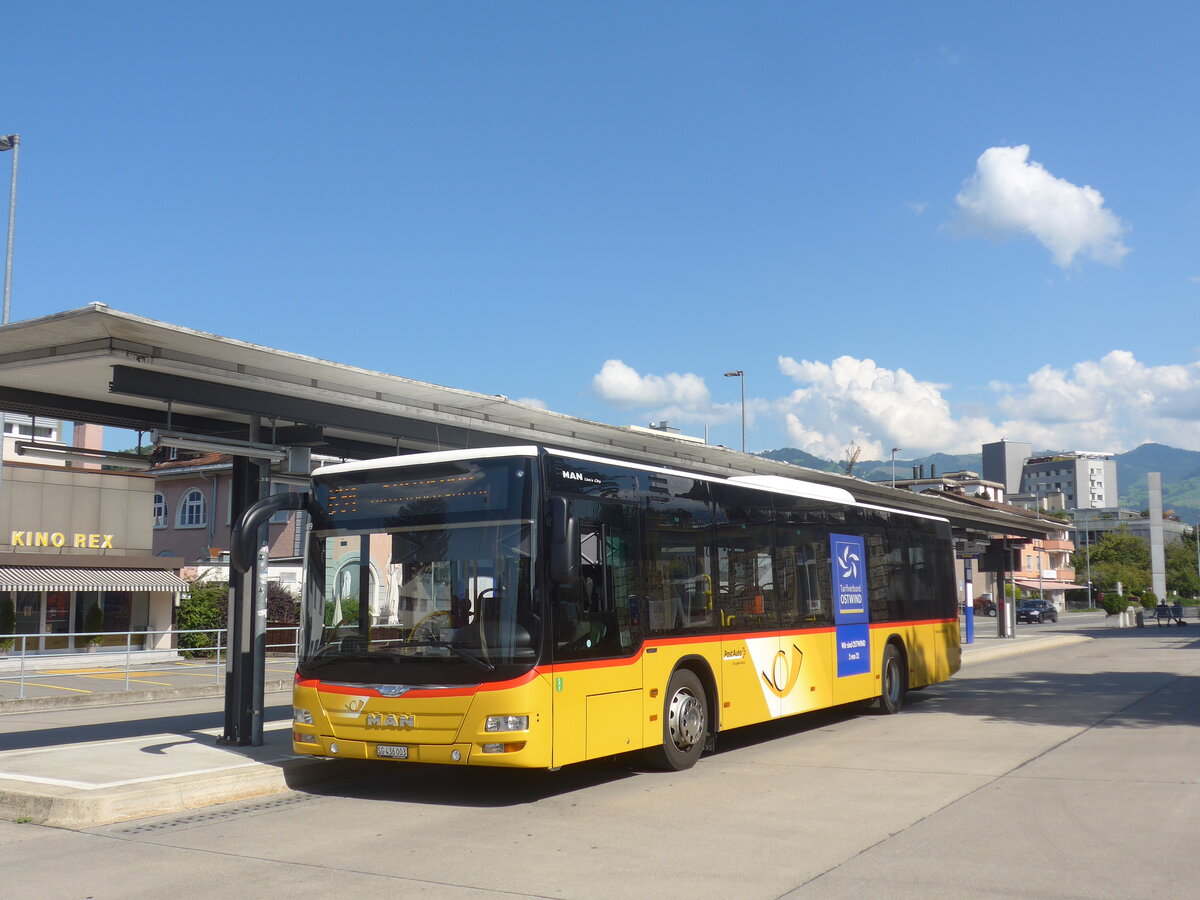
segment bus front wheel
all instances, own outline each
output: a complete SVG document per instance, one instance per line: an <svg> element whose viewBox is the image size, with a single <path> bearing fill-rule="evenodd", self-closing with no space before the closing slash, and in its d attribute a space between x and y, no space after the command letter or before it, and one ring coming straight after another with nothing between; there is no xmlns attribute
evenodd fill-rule
<svg viewBox="0 0 1200 900"><path fill-rule="evenodd" d="M895 645L890 644L885 647L881 667L881 692L876 709L882 714L894 714L900 711L904 703L908 679L908 672L902 655Z"/></svg>
<svg viewBox="0 0 1200 900"><path fill-rule="evenodd" d="M671 676L665 696L663 712L663 744L648 751L654 767L666 770L684 770L692 767L702 754L708 731L708 709L705 691L698 677L688 669L679 669Z"/></svg>

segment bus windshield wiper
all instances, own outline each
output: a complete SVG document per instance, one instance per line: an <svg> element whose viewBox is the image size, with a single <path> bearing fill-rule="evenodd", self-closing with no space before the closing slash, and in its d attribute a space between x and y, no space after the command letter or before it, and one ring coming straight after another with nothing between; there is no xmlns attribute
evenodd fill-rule
<svg viewBox="0 0 1200 900"><path fill-rule="evenodd" d="M488 672L495 672L495 666L487 661L473 655L460 648L442 640L429 639L424 641L406 642L405 647L420 646L429 646L447 649L455 656L479 667Z"/></svg>

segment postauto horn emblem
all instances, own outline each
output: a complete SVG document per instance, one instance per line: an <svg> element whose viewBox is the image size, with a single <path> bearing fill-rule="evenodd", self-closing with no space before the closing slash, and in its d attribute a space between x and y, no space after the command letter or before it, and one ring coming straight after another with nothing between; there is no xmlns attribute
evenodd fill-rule
<svg viewBox="0 0 1200 900"><path fill-rule="evenodd" d="M792 648L793 652L790 665L787 660L787 654L781 650L775 654L771 673L764 672L760 673L765 684L775 696L782 698L788 695L794 687L799 677L803 659L803 652L793 644Z"/></svg>

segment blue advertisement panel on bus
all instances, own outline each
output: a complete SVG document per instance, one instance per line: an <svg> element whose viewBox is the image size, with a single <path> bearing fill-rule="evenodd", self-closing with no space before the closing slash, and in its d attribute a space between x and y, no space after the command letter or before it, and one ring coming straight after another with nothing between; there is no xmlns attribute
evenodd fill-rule
<svg viewBox="0 0 1200 900"><path fill-rule="evenodd" d="M834 594L834 611L837 669L838 678L870 672L869 624L865 545L862 537L834 533L830 535Z"/></svg>

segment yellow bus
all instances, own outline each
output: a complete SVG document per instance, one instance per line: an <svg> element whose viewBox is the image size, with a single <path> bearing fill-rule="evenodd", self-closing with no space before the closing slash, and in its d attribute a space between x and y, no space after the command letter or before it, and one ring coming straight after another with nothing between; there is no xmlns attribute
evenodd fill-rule
<svg viewBox="0 0 1200 900"><path fill-rule="evenodd" d="M638 750L666 770L690 768L721 731L841 704L871 701L887 714L900 710L906 691L949 678L961 665L950 526L945 520L858 502L846 490L775 476L721 477L536 446L424 453L322 467L312 475L299 659L294 683L294 752L323 757L557 769L564 765Z"/></svg>

